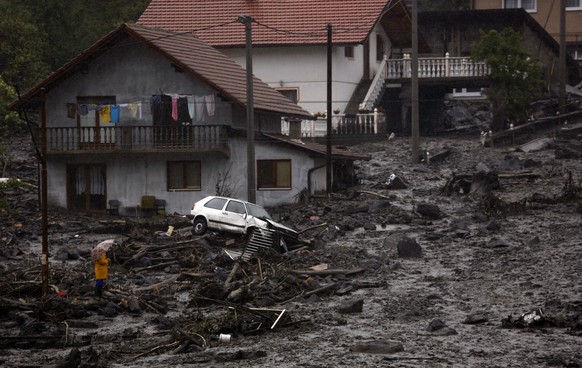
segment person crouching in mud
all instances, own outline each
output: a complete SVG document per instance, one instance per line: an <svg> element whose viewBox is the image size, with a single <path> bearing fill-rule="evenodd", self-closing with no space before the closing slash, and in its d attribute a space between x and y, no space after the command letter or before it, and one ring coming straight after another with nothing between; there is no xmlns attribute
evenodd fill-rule
<svg viewBox="0 0 582 368"><path fill-rule="evenodd" d="M107 256L106 252L103 252L100 258L95 262L94 266L96 283L95 284L95 296L102 297L103 293L103 289L105 285L108 278L109 272L109 260Z"/></svg>

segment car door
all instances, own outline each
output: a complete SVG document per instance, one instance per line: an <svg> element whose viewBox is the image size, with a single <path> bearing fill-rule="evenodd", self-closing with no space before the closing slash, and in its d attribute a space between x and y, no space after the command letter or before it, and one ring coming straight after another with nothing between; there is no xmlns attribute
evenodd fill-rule
<svg viewBox="0 0 582 368"><path fill-rule="evenodd" d="M243 202L238 200L234 200L230 199L226 205L226 206L222 212L222 229L225 231L242 234L246 234L247 220L247 215L246 208Z"/></svg>
<svg viewBox="0 0 582 368"><path fill-rule="evenodd" d="M204 213L208 220L208 226L210 229L221 230L223 226L223 210L227 202L226 198L213 198L204 204Z"/></svg>

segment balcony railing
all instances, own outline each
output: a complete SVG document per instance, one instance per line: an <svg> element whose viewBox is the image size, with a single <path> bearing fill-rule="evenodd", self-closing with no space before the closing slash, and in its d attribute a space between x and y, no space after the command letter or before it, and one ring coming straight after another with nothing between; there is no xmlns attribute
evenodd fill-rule
<svg viewBox="0 0 582 368"><path fill-rule="evenodd" d="M337 114L332 115L332 136L360 136L364 135L373 136L384 134L386 130L385 125L385 114L375 111L374 113L358 114L353 115ZM321 117L316 120L303 120L301 123L301 137L325 137L327 134L327 118ZM289 135L289 122L282 122L282 134Z"/></svg>
<svg viewBox="0 0 582 368"><path fill-rule="evenodd" d="M445 57L440 57L418 58L418 78L446 78L469 77L487 77L490 73L490 67L484 62L474 62L470 57L450 57L448 52ZM405 55L404 59L389 59L386 66L387 70L386 75L387 80L393 80L411 78L411 61L410 57Z"/></svg>
<svg viewBox="0 0 582 368"><path fill-rule="evenodd" d="M152 151L169 150L218 151L228 152L228 139L225 126L216 125L198 125L194 126L139 126L61 127L47 128L47 153L65 153L102 151Z"/></svg>

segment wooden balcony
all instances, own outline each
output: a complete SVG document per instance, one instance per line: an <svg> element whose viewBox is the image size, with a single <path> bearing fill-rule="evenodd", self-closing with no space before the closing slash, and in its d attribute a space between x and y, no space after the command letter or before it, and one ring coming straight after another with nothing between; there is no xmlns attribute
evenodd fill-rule
<svg viewBox="0 0 582 368"><path fill-rule="evenodd" d="M229 151L227 130L225 126L215 125L196 125L194 126L111 126L89 127L55 127L47 128L47 154L105 153L129 152L221 152L227 155Z"/></svg>

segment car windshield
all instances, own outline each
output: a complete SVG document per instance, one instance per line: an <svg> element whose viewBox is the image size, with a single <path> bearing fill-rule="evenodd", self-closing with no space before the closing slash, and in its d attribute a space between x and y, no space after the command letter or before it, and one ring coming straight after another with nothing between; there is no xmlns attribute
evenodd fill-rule
<svg viewBox="0 0 582 368"><path fill-rule="evenodd" d="M271 217L264 208L260 207L260 206L248 203L247 202L247 207L249 214L255 217L263 219L264 218L271 219Z"/></svg>

